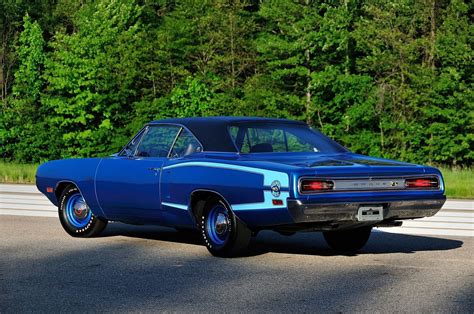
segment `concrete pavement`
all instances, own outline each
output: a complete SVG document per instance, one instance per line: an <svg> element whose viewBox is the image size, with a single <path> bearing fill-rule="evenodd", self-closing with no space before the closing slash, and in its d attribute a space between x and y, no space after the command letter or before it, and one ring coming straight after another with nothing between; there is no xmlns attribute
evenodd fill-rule
<svg viewBox="0 0 474 314"><path fill-rule="evenodd" d="M252 254L244 258L224 259L211 257L193 233L178 233L172 229L147 226L131 226L115 223L109 225L103 237L91 239L74 239L63 231L58 220L53 218L0 216L0 313L61 311L74 312L145 312L168 311L187 312L191 311L312 312L395 312L474 312L474 237L420 236L374 232L368 244L361 253L351 256L334 254L326 245L320 234L308 233L285 237L272 232L263 232L251 242Z"/></svg>

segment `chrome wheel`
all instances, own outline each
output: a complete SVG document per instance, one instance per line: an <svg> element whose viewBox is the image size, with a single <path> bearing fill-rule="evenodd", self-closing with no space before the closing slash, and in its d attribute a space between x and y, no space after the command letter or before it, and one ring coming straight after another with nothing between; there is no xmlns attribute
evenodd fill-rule
<svg viewBox="0 0 474 314"><path fill-rule="evenodd" d="M103 231L107 224L107 220L95 216L77 187L69 185L63 191L59 200L58 213L61 224L67 233L75 237L91 237L96 236Z"/></svg>
<svg viewBox="0 0 474 314"><path fill-rule="evenodd" d="M71 196L68 200L65 207L66 214L67 218L71 225L77 228L82 228L86 227L90 220L91 220L92 214L91 210L90 210L81 194L78 193Z"/></svg>
<svg viewBox="0 0 474 314"><path fill-rule="evenodd" d="M211 243L210 244L217 247L224 246L228 240L231 232L231 224L229 216L227 209L220 205L215 205L217 206L212 207L207 217L205 227L206 232Z"/></svg>
<svg viewBox="0 0 474 314"><path fill-rule="evenodd" d="M206 203L199 216L199 220L198 227L203 241L210 253L215 256L224 257L238 256L247 252L247 248L251 237L251 232L249 228L236 217L226 202L218 197L209 197L206 201Z"/></svg>

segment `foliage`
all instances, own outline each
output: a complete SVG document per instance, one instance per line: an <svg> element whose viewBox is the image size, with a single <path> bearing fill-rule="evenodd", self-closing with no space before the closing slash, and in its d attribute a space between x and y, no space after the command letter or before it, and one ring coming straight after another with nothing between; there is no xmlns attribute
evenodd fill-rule
<svg viewBox="0 0 474 314"><path fill-rule="evenodd" d="M136 94L136 83L140 76L138 65L140 58L139 42L142 38L139 19L140 9L133 1L103 1L99 3L81 8L73 19L77 28L73 34L58 32L51 43L53 50L46 62L44 79L48 82L42 104L52 115L48 117L48 125L55 130L63 148L59 153L60 157L68 157L80 155L90 155L108 153L110 149L117 150L123 141L121 131L130 120L130 101ZM114 137L109 136L113 131Z"/></svg>
<svg viewBox="0 0 474 314"><path fill-rule="evenodd" d="M304 120L356 152L407 161L452 166L472 166L474 159L474 111L472 45L472 3L460 0L297 0L203 0L158 0L22 1L0 2L0 32L3 38L0 53L1 114L0 119L0 153L3 159L19 162L36 162L54 158L103 155L115 152L147 121L170 117L224 115L244 115L281 117Z"/></svg>
<svg viewBox="0 0 474 314"><path fill-rule="evenodd" d="M26 183L30 184L35 182L35 176L37 165L30 164L26 164L10 163L0 162L0 183Z"/></svg>
<svg viewBox="0 0 474 314"><path fill-rule="evenodd" d="M446 189L446 194L448 198L463 198L474 199L474 189L472 188L474 185L474 169L463 169L453 168L455 169L442 168L441 170L444 178Z"/></svg>
<svg viewBox="0 0 474 314"><path fill-rule="evenodd" d="M19 61L19 65L14 77L15 77L10 104L4 107L0 121L2 126L0 129L0 138L3 143L0 151L13 159L22 160L28 160L31 154L48 156L44 154L45 139L37 135L37 129L43 127L42 118L45 114L39 103L41 92L44 84L41 74L45 56L44 50L45 42L42 36L42 31L38 23L32 21L28 14L23 19L23 30L19 37L19 45L17 51Z"/></svg>

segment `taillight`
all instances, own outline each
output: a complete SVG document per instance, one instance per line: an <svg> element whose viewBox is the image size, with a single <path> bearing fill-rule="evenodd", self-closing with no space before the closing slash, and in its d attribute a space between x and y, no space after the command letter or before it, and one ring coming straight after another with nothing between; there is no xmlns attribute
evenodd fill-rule
<svg viewBox="0 0 474 314"><path fill-rule="evenodd" d="M302 193L306 193L321 192L333 190L334 186L334 182L332 181L327 180L309 179L302 179L300 183L300 192Z"/></svg>
<svg viewBox="0 0 474 314"><path fill-rule="evenodd" d="M438 188L439 186L439 181L437 177L427 177L425 178L414 178L406 179L405 182L405 187L408 188L417 188L422 189L429 188L427 189L434 188Z"/></svg>

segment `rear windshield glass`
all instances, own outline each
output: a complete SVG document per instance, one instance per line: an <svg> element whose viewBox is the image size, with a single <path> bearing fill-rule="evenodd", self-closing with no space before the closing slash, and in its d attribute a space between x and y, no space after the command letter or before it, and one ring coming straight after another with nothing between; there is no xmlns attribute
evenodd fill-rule
<svg viewBox="0 0 474 314"><path fill-rule="evenodd" d="M311 129L305 125L291 124L247 123L249 124L239 124L230 126L229 131L232 138L240 153L258 153L281 152L311 152L330 153L347 152L345 148L321 133Z"/></svg>

